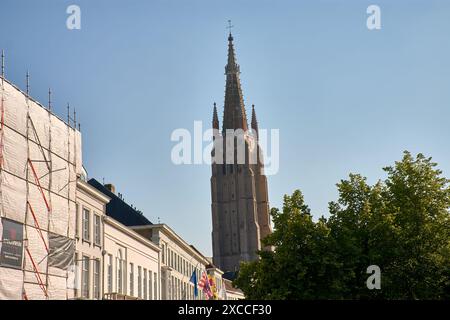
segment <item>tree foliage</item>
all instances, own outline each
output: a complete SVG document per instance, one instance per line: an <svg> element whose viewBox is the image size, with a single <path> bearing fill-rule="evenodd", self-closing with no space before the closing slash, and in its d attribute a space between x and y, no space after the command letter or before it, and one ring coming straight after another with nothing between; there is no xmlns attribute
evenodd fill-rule
<svg viewBox="0 0 450 320"><path fill-rule="evenodd" d="M414 158L406 151L402 160L389 167L384 168L388 178L370 186L365 178L357 174L350 174L348 179L337 184L339 196L337 201L329 203L330 216L314 221L299 189L290 196L285 196L282 210L272 208L271 213L275 231L262 241L265 245L274 247L274 251L260 251L260 260L242 264L235 285L243 290L247 298L252 299L450 299L450 189L449 182L431 159L419 154ZM366 271L369 265L378 265L381 269L381 290L369 290L365 284L369 275Z"/></svg>

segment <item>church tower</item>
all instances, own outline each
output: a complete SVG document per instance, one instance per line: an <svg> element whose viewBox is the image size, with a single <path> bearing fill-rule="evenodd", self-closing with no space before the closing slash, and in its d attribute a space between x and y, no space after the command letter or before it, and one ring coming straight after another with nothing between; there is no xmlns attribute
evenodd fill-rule
<svg viewBox="0 0 450 320"><path fill-rule="evenodd" d="M233 37L230 32L228 39L228 60L225 68L226 82L222 132L219 131L219 122L216 105L214 102L212 126L214 130L214 141L211 186L213 232L212 230L213 253L213 263L225 272L238 270L241 261L251 261L257 259L257 251L262 249L261 240L271 233L268 198L267 183L264 171L262 154L258 142L258 126L254 105L252 107L251 129L249 131L240 80L240 68L236 61L233 42Z"/></svg>

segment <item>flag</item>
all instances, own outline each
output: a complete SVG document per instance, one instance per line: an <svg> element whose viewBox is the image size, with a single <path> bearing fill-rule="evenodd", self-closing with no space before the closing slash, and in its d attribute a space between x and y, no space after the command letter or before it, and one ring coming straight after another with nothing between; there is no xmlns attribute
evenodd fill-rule
<svg viewBox="0 0 450 320"><path fill-rule="evenodd" d="M202 275L200 280L198 286L204 293L208 299L212 298L213 297L213 293L212 293L208 278L205 272L203 271L202 270Z"/></svg>
<svg viewBox="0 0 450 320"><path fill-rule="evenodd" d="M214 277L210 275L208 275L209 283L212 295L212 298L215 300L219 299L218 298L216 285L214 279Z"/></svg>
<svg viewBox="0 0 450 320"><path fill-rule="evenodd" d="M196 270L194 270L191 276L190 281L191 282L194 284L194 296L197 297L198 295L197 278Z"/></svg>

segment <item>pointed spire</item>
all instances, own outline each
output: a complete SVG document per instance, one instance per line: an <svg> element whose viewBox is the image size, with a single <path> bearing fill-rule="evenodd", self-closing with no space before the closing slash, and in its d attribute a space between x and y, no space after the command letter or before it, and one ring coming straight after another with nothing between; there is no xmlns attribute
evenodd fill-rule
<svg viewBox="0 0 450 320"><path fill-rule="evenodd" d="M234 39L230 31L228 39L228 59L227 64L225 70L227 75L230 74L235 73L239 74L240 72L240 68L236 61L234 46L233 41Z"/></svg>
<svg viewBox="0 0 450 320"><path fill-rule="evenodd" d="M214 102L213 112L213 116L212 125L213 129L219 129L219 121L217 112L216 103Z"/></svg>
<svg viewBox="0 0 450 320"><path fill-rule="evenodd" d="M258 132L258 124L255 110L254 105L253 103L252 108L252 113L251 126L252 130L254 130L257 134Z"/></svg>
<svg viewBox="0 0 450 320"><path fill-rule="evenodd" d="M233 42L233 37L230 32L228 39L228 61L225 70L226 78L225 101L224 108L223 131L227 129L242 129L246 131L248 127L244 103L239 74L240 74L240 68L236 61L236 60Z"/></svg>

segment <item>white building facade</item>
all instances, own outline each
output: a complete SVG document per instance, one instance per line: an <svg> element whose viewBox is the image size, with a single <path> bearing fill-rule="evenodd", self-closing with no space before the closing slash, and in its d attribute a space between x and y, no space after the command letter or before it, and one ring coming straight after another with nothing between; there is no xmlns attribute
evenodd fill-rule
<svg viewBox="0 0 450 320"><path fill-rule="evenodd" d="M195 298L194 289L194 285L190 280L192 273L195 271L199 280L203 272L206 272L206 266L210 263L204 256L175 233L170 227L165 224L154 224L152 225L140 226L132 227L132 229L149 239L159 247L161 251L160 259L161 285L161 299L166 300L202 300L205 298L202 291L198 289L198 296Z"/></svg>
<svg viewBox="0 0 450 320"><path fill-rule="evenodd" d="M104 295L105 299L132 299L157 300L161 298L160 289L160 251L159 247L141 235L113 219L109 217L105 217L104 222L105 231L104 232Z"/></svg>
<svg viewBox="0 0 450 320"><path fill-rule="evenodd" d="M105 195L85 182L79 179L77 183L76 220L76 233L75 276L75 281L74 294L77 299L103 299L103 267L104 226L105 208L110 199Z"/></svg>

